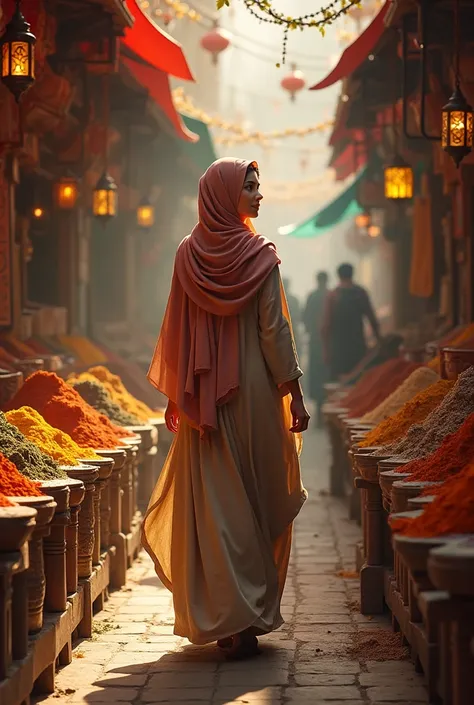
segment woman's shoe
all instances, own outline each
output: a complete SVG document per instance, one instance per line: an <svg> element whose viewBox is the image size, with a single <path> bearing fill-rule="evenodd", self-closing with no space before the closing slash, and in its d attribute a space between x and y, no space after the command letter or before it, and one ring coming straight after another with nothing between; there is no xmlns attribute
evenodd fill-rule
<svg viewBox="0 0 474 705"><path fill-rule="evenodd" d="M255 657L261 653L260 648L259 650L257 637L239 634L237 634L232 639L233 643L231 648L226 650L225 654L227 660L242 660Z"/></svg>

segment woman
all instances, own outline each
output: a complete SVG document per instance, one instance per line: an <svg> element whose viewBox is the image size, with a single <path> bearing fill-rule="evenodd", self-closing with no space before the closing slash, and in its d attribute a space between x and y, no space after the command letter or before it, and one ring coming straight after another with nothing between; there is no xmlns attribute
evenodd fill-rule
<svg viewBox="0 0 474 705"><path fill-rule="evenodd" d="M221 159L212 164L199 182L199 223L178 248L169 301L148 376L151 382L170 399L165 414L167 427L177 434L151 499L143 526L143 544L154 561L159 579L172 591L175 613L175 633L198 645L217 641L232 659L258 654L257 637L281 626L280 604L289 560L292 523L307 496L300 479L298 456L299 434L308 427L309 416L304 405L299 380L301 373L294 350L288 314L278 267L279 261L273 244L254 232L247 219L258 217L260 199L257 163L234 159Z"/></svg>

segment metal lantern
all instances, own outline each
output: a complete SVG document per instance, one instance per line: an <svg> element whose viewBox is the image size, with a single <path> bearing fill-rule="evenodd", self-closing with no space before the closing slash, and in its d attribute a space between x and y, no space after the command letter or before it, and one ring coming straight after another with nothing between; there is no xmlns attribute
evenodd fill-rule
<svg viewBox="0 0 474 705"><path fill-rule="evenodd" d="M390 200L407 200L413 198L413 183L414 181L412 168L398 155L390 165L385 167L384 172L385 197Z"/></svg>
<svg viewBox="0 0 474 705"><path fill-rule="evenodd" d="M366 210L356 216L355 221L356 226L360 229L366 229L370 227L372 221L370 212Z"/></svg>
<svg viewBox="0 0 474 705"><path fill-rule="evenodd" d="M70 210L74 208L78 197L78 185L77 180L72 177L63 177L55 184L56 197L56 201L59 208L63 210Z"/></svg>
<svg viewBox="0 0 474 705"><path fill-rule="evenodd" d="M292 64L291 71L287 76L283 77L280 83L281 87L285 90L290 94L290 99L293 103L296 98L296 94L300 91L305 87L306 83L303 72L298 70L295 64Z"/></svg>
<svg viewBox="0 0 474 705"><path fill-rule="evenodd" d="M98 220L106 221L116 216L118 207L118 195L117 186L114 180L108 173L104 172L99 179L93 192L93 214Z"/></svg>
<svg viewBox="0 0 474 705"><path fill-rule="evenodd" d="M155 221L155 208L146 197L139 204L137 210L137 223L141 228L148 229L154 225Z"/></svg>
<svg viewBox="0 0 474 705"><path fill-rule="evenodd" d="M459 85L457 85L451 97L446 105L442 108L442 147L452 158L458 168L463 159L471 152L473 145L473 109L467 102L461 90Z"/></svg>
<svg viewBox="0 0 474 705"><path fill-rule="evenodd" d="M25 19L20 9L20 0L16 0L16 7L13 15L5 30L0 42L2 53L2 81L14 96L18 103L21 96L35 82L34 63L34 49L37 37L30 31L30 25Z"/></svg>
<svg viewBox="0 0 474 705"><path fill-rule="evenodd" d="M212 63L216 65L220 53L227 49L230 44L230 34L216 25L213 29L208 32L201 37L200 43L202 47L212 55Z"/></svg>

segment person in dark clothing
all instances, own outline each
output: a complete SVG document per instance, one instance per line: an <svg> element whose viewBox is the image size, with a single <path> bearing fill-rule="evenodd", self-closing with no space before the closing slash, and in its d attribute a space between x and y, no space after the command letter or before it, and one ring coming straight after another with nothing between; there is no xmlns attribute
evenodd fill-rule
<svg viewBox="0 0 474 705"><path fill-rule="evenodd" d="M349 264L341 264L337 271L339 279L339 285L327 296L322 328L325 358L329 366L331 379L335 381L342 375L347 374L361 361L367 351L367 345L364 332L364 320L368 321L375 337L380 340L379 326L367 292L353 281L353 267Z"/></svg>
<svg viewBox="0 0 474 705"><path fill-rule="evenodd" d="M316 278L317 288L309 294L303 314L303 323L309 339L309 396L316 405L317 409L318 422L319 426L322 421L321 409L324 401L324 385L328 379L327 368L324 361L321 331L325 301L327 294L328 274L322 271L317 273Z"/></svg>
<svg viewBox="0 0 474 705"><path fill-rule="evenodd" d="M292 324L294 340L297 352L301 354L302 350L300 333L301 313L300 300L291 291L291 284L289 278L283 278L282 282L285 290L287 302Z"/></svg>

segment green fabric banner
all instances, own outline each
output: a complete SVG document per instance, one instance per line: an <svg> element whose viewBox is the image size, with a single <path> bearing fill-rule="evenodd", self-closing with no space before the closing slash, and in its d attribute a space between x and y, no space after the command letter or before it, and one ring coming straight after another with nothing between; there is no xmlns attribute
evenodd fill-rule
<svg viewBox="0 0 474 705"><path fill-rule="evenodd" d="M350 219L363 211L357 201L357 191L359 183L366 176L367 168L364 168L357 176L349 187L336 198L311 217L297 225L284 227L279 229L280 234L286 235L296 238L313 238L321 235L331 228Z"/></svg>
<svg viewBox="0 0 474 705"><path fill-rule="evenodd" d="M182 114L181 116L187 128L199 136L199 140L195 143L186 142L182 140L179 140L180 151L191 160L196 166L202 175L207 169L217 158L211 135L207 125L200 121Z"/></svg>

